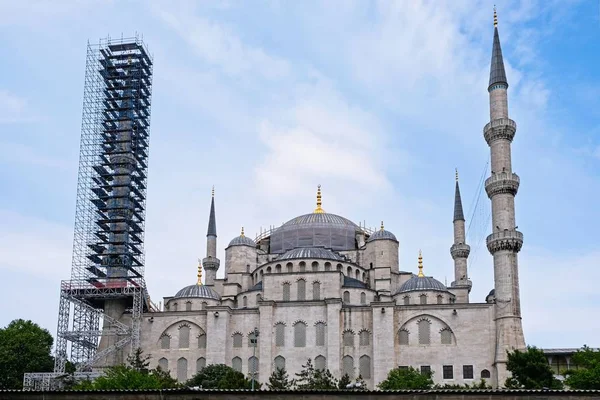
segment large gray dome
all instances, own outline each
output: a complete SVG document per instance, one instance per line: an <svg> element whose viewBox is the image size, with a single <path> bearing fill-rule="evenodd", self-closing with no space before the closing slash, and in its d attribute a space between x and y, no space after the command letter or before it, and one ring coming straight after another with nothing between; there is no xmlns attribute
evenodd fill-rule
<svg viewBox="0 0 600 400"><path fill-rule="evenodd" d="M344 250L352 250L356 248L356 231L361 229L356 224L349 220L338 215L326 213L318 213L317 212L299 216L285 223L274 231L270 238L270 249L271 253L284 253L289 250L301 247L321 247L329 248L335 251Z"/></svg>
<svg viewBox="0 0 600 400"><path fill-rule="evenodd" d="M414 291L441 291L446 292L448 291L445 285L440 282L432 277L423 276L423 277L414 276L406 282L397 290L395 294L404 293Z"/></svg>
<svg viewBox="0 0 600 400"><path fill-rule="evenodd" d="M345 258L329 249L324 248L320 247L311 247L307 248L299 248L290 250L285 253L277 258L277 260L300 259L322 259L338 261L345 261Z"/></svg>
<svg viewBox="0 0 600 400"><path fill-rule="evenodd" d="M180 290L176 293L175 298L187 298L191 297L200 298L206 298L211 299L220 300L220 295L212 289L206 286L196 284L194 285L187 286Z"/></svg>

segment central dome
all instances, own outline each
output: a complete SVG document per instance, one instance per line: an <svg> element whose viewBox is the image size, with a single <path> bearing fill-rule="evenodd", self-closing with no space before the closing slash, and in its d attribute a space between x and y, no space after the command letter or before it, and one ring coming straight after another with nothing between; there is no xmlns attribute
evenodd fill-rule
<svg viewBox="0 0 600 400"><path fill-rule="evenodd" d="M270 241L270 249L272 253L284 253L289 250L297 248L308 247L325 247L336 251L345 250L352 250L356 248L356 231L361 228L351 221L339 215L321 212L316 212L299 216L288 221L274 231L271 236Z"/></svg>

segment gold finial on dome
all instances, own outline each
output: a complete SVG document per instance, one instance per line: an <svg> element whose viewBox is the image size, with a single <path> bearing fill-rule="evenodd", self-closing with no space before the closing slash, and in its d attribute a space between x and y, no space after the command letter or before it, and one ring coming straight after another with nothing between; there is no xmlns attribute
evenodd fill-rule
<svg viewBox="0 0 600 400"><path fill-rule="evenodd" d="M425 275L423 273L422 253L420 249L419 251L418 264L419 271L418 273L418 277L424 277Z"/></svg>
<svg viewBox="0 0 600 400"><path fill-rule="evenodd" d="M384 223L385 222L381 221L381 227L380 228L382 232L384 229Z"/></svg>
<svg viewBox="0 0 600 400"><path fill-rule="evenodd" d="M244 231L244 227L241 227L241 236L240 234L241 237L245 237Z"/></svg>
<svg viewBox="0 0 600 400"><path fill-rule="evenodd" d="M200 259L198 259L197 279L197 285L202 285L202 267Z"/></svg>
<svg viewBox="0 0 600 400"><path fill-rule="evenodd" d="M325 213L325 212L322 208L322 201L321 190L321 186L319 183L317 193L317 206L315 210L314 209L314 213Z"/></svg>
<svg viewBox="0 0 600 400"><path fill-rule="evenodd" d="M497 16L496 7L494 4L494 27L497 27L498 25L498 20Z"/></svg>

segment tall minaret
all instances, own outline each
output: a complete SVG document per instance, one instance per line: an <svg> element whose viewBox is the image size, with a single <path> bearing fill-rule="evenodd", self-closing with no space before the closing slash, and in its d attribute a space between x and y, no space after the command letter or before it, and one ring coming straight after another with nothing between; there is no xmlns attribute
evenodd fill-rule
<svg viewBox="0 0 600 400"><path fill-rule="evenodd" d="M207 235L207 251L206 258L203 259L202 263L206 272L205 282L207 286L214 285L217 271L220 265L220 260L218 259L216 254L217 244L216 219L215 215L214 186L212 192L210 212Z"/></svg>
<svg viewBox="0 0 600 400"><path fill-rule="evenodd" d="M456 178L455 191L454 214L453 220L454 232L454 243L450 249L451 255L454 261L454 268L455 278L451 285L452 288L461 289L456 291L457 302L462 303L469 303L468 295L472 286L472 282L468 279L467 264L467 260L470 253L470 246L466 244L465 220L463 210L459 186L458 175L458 171L456 171L455 180Z"/></svg>
<svg viewBox="0 0 600 400"><path fill-rule="evenodd" d="M507 351L526 348L521 321L520 299L518 273L518 255L523 243L523 234L518 231L515 222L515 212L514 199L519 186L519 177L512 172L511 157L511 143L516 133L516 123L508 117L507 82L498 32L496 11L494 8L494 34L489 86L488 90L490 98L490 122L484 128L484 137L491 149L491 176L485 181L485 188L492 205L492 234L487 237L487 247L493 257L494 267L495 295L496 300L495 309L496 341L495 364L496 380L497 386L503 386L509 374L506 369Z"/></svg>

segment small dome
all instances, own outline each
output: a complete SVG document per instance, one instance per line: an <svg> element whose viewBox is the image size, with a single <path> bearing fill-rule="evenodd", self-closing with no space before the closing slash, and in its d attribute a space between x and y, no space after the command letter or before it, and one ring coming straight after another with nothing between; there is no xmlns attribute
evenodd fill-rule
<svg viewBox="0 0 600 400"><path fill-rule="evenodd" d="M422 277L414 276L406 282L397 290L395 294L396 294L414 291L426 291L430 290L437 291L442 291L447 292L447 287L437 280L432 277L428 277L424 276Z"/></svg>
<svg viewBox="0 0 600 400"><path fill-rule="evenodd" d="M372 234L367 240L367 243L377 240L392 240L397 242L398 241L394 234L386 230L382 229L381 229Z"/></svg>
<svg viewBox="0 0 600 400"><path fill-rule="evenodd" d="M285 253L276 259L278 260L299 259L322 259L340 261L345 261L345 258L339 254L329 249L321 247L304 247L290 250Z"/></svg>
<svg viewBox="0 0 600 400"><path fill-rule="evenodd" d="M177 298L187 298L191 297L200 298L206 298L211 299L220 300L220 295L212 289L206 286L196 284L185 287L179 291L177 293L174 297Z"/></svg>
<svg viewBox="0 0 600 400"><path fill-rule="evenodd" d="M246 236L242 235L236 237L230 241L228 247L235 246L249 246L254 248L256 247L256 243L250 238Z"/></svg>

